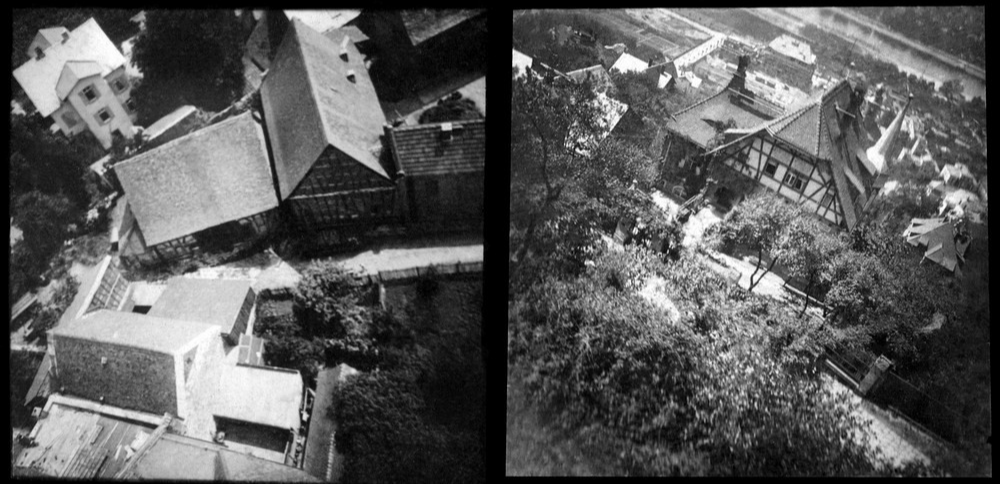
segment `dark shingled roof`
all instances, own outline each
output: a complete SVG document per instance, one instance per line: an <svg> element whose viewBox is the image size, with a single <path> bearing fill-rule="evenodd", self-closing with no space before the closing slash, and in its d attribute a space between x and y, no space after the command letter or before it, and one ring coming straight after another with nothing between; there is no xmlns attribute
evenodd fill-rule
<svg viewBox="0 0 1000 485"><path fill-rule="evenodd" d="M704 120L710 120L725 123L731 118L735 123L737 128L748 128L757 126L769 119L758 112L747 109L743 106L733 103L731 96L735 92L729 89L723 89L722 91L714 95L677 112L667 124L668 129L681 134L693 141L702 147L706 147L708 143L716 134L715 128Z"/></svg>
<svg viewBox="0 0 1000 485"><path fill-rule="evenodd" d="M391 130L391 145L393 154L406 175L413 176L462 173L483 171L485 164L485 141L486 135L485 120L464 120L450 122L396 127ZM452 129L451 141L442 141L443 127L450 125Z"/></svg>
<svg viewBox="0 0 1000 485"><path fill-rule="evenodd" d="M165 290L152 306L147 314L149 316L219 325L223 334L229 334L237 320L241 309L251 289L249 281L175 277L170 280Z"/></svg>
<svg viewBox="0 0 1000 485"><path fill-rule="evenodd" d="M135 313L114 311L102 309L85 315L68 325L64 325L50 331L54 339L67 338L113 344L144 349L167 354L172 354L180 350L195 339L214 327L208 324L155 317ZM57 353L58 360L58 345L56 345Z"/></svg>
<svg viewBox="0 0 1000 485"><path fill-rule="evenodd" d="M417 45L469 19L484 13L486 9L421 9L419 10L404 10L400 13L410 39L413 45Z"/></svg>
<svg viewBox="0 0 1000 485"><path fill-rule="evenodd" d="M352 42L346 42L347 60L340 56L341 43L332 39L343 39L346 34L337 30L328 31L325 37L298 20L292 20L261 88L261 95L282 201L292 193L327 147L332 146L383 177L390 178L379 162L381 147L380 136L386 121L361 55ZM354 82L348 79L348 72L354 72Z"/></svg>
<svg viewBox="0 0 1000 485"><path fill-rule="evenodd" d="M116 165L115 170L127 195L130 206L141 229L147 245L154 245L275 208L279 204L274 189L263 132L259 123L248 112L194 132Z"/></svg>

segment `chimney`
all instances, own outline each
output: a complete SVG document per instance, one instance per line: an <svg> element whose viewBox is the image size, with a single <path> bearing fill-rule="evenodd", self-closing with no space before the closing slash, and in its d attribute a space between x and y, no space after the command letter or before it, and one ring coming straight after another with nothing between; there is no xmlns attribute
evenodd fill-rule
<svg viewBox="0 0 1000 485"><path fill-rule="evenodd" d="M347 46L350 39L346 34L340 44L340 56L345 62L348 61L348 53Z"/></svg>
<svg viewBox="0 0 1000 485"><path fill-rule="evenodd" d="M356 77L355 72L353 69L349 70L348 69L346 76L348 80L352 83L356 83Z"/></svg>
<svg viewBox="0 0 1000 485"><path fill-rule="evenodd" d="M445 122L447 123L442 123L441 128L441 141L446 143L452 141L453 130L453 126L451 122Z"/></svg>
<svg viewBox="0 0 1000 485"><path fill-rule="evenodd" d="M750 56L746 55L741 55L738 59L738 63L737 70L727 87L739 93L746 91L745 83L746 71L750 61Z"/></svg>

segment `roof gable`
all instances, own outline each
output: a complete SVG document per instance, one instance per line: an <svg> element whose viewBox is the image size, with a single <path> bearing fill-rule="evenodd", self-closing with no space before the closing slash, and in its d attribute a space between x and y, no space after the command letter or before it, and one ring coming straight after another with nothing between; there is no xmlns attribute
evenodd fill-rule
<svg viewBox="0 0 1000 485"><path fill-rule="evenodd" d="M438 123L396 127L391 130L390 141L393 155L406 175L411 176L466 173L475 172L484 170L486 154L485 143L486 137L485 120L465 120L443 123ZM450 130L450 135L446 135L446 130Z"/></svg>
<svg viewBox="0 0 1000 485"><path fill-rule="evenodd" d="M385 118L360 53L344 32L333 30L322 36L297 19L291 22L261 88L262 101L274 158L281 199L287 198L299 184L327 146L333 146L384 178L390 178L378 161L381 145L380 137ZM342 47L345 55L340 55Z"/></svg>
<svg viewBox="0 0 1000 485"><path fill-rule="evenodd" d="M32 58L14 71L14 76L36 108L41 116L49 116L61 106L56 87L67 61L94 61L101 67L101 75L105 76L125 64L124 58L92 17L72 31L68 39L64 44L60 39L44 51L45 56L40 59Z"/></svg>
<svg viewBox="0 0 1000 485"><path fill-rule="evenodd" d="M610 68L610 71L629 72L644 72L649 67L649 63L627 53L623 53Z"/></svg>
<svg viewBox="0 0 1000 485"><path fill-rule="evenodd" d="M101 74L101 68L98 63L91 61L68 61L65 64L56 85L56 92L60 101L65 100L68 95L80 80L92 76Z"/></svg>
<svg viewBox="0 0 1000 485"><path fill-rule="evenodd" d="M262 128L247 112L172 141L116 165L115 170L127 195L132 210L148 245L154 245L277 207L278 203L274 190Z"/></svg>

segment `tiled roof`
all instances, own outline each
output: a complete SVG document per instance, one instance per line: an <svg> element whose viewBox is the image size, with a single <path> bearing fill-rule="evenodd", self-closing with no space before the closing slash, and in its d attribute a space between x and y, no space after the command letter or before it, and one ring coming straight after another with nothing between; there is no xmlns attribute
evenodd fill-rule
<svg viewBox="0 0 1000 485"><path fill-rule="evenodd" d="M221 482L319 483L319 480L300 469L249 455L233 451L216 443L167 433L161 436L143 453L135 458L135 464L120 479L128 481L139 480Z"/></svg>
<svg viewBox="0 0 1000 485"><path fill-rule="evenodd" d="M115 170L126 193L147 245L154 245L277 207L278 201L274 189L262 127L248 112L192 133L117 164Z"/></svg>
<svg viewBox="0 0 1000 485"><path fill-rule="evenodd" d="M251 289L249 280L230 280L175 277L170 280L166 288L149 310L148 316L219 325L223 334L230 334Z"/></svg>
<svg viewBox="0 0 1000 485"><path fill-rule="evenodd" d="M725 123L730 119L734 120L737 129L756 127L769 120L761 114L734 103L731 99L733 92L727 88L718 93L677 112L667 124L668 129L681 134L704 148L717 132L713 126L704 120Z"/></svg>
<svg viewBox="0 0 1000 485"><path fill-rule="evenodd" d="M484 13L486 9L421 9L417 10L404 10L400 13L408 35L411 41L415 46L458 25L463 22Z"/></svg>
<svg viewBox="0 0 1000 485"><path fill-rule="evenodd" d="M264 10L261 15L246 43L246 53L255 64L262 70L268 70L288 25L288 19L282 11L270 11Z"/></svg>
<svg viewBox="0 0 1000 485"><path fill-rule="evenodd" d="M125 59L92 17L72 31L67 41L62 43L61 37L50 47L44 51L44 57L40 59L32 58L14 71L14 76L37 109L41 116L49 116L61 106L56 87L67 61L93 61L100 65L102 77L125 64Z"/></svg>
<svg viewBox="0 0 1000 485"><path fill-rule="evenodd" d="M102 309L89 313L67 325L60 326L50 331L57 341L62 338L91 341L144 349L160 353L173 354L213 328L218 332L218 327L204 323L184 321L154 317L140 314ZM56 344L58 364L58 346Z"/></svg>
<svg viewBox="0 0 1000 485"><path fill-rule="evenodd" d="M412 176L464 173L483 171L486 157L486 131L485 120L465 120L449 122L397 127L391 130L391 148L394 156L407 176ZM443 141L446 126L451 128L451 140Z"/></svg>
<svg viewBox="0 0 1000 485"><path fill-rule="evenodd" d="M832 158L831 145L826 126L828 120L838 107L842 110L846 110L850 102L851 86L847 81L841 81L818 98L814 99L786 115L775 120L766 126L767 131L774 136L783 140L799 148L812 155L828 160Z"/></svg>
<svg viewBox="0 0 1000 485"><path fill-rule="evenodd" d="M303 383L301 375L296 371L291 371L240 365L228 365L221 369L222 375L219 382L218 394L212 411L215 416L275 427L282 429L297 429L300 423L299 413L303 396Z"/></svg>
<svg viewBox="0 0 1000 485"><path fill-rule="evenodd" d="M390 178L379 162L381 147L380 136L386 121L373 86L360 54L351 41L345 43L347 61L340 54L341 44L330 39L339 31L331 31L325 37L298 20L292 20L261 88L261 96L282 200L288 197L307 174L316 160L328 146L333 146L381 176ZM348 79L348 73L354 73L354 82Z"/></svg>

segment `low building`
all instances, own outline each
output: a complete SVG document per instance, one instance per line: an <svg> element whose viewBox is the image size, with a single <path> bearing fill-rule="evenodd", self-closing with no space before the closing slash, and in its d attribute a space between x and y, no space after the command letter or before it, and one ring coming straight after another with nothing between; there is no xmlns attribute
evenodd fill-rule
<svg viewBox="0 0 1000 485"><path fill-rule="evenodd" d="M924 259L928 259L940 265L949 271L954 272L959 266L960 262L964 263L965 253L972 239L966 233L959 231L955 224L943 218L920 219L915 217L903 235L907 243L913 246L923 246L927 248L924 254Z"/></svg>
<svg viewBox="0 0 1000 485"><path fill-rule="evenodd" d="M630 72L637 73L642 73L649 67L649 63L627 53L623 53L614 63L609 70L611 72L615 72L626 73Z"/></svg>
<svg viewBox="0 0 1000 485"><path fill-rule="evenodd" d="M228 345L233 346L238 345L241 336L246 332L255 308L256 296L248 280L233 280L174 277L168 283L165 289L148 311L148 316L216 325L220 327L222 336Z"/></svg>
<svg viewBox="0 0 1000 485"><path fill-rule="evenodd" d="M816 69L816 57L808 43L788 35L782 35L770 42L764 53L762 63L766 68L767 72L781 79L788 84L808 93L811 91L813 75Z"/></svg>
<svg viewBox="0 0 1000 485"><path fill-rule="evenodd" d="M115 165L114 171L124 189L127 202L119 243L122 262L129 265L188 260L206 252L227 251L249 247L270 233L278 224L278 207L263 129L250 111L199 130Z"/></svg>
<svg viewBox="0 0 1000 485"><path fill-rule="evenodd" d="M486 122L481 119L385 128L392 154L403 176L400 197L403 203L403 213L408 227L436 230L480 228L484 220L484 195L486 147Z"/></svg>
<svg viewBox="0 0 1000 485"><path fill-rule="evenodd" d="M92 17L70 32L64 27L41 29L28 47L29 61L14 70L13 76L21 86L41 116L49 118L55 123L54 127L70 138L88 130L105 149L110 149L115 132L128 140L134 136L134 123L137 116L131 94L132 83L126 72L126 60Z"/></svg>
<svg viewBox="0 0 1000 485"><path fill-rule="evenodd" d="M100 403L155 414L170 413L175 416L187 417L189 410L188 390L193 385L192 370L200 355L209 351L211 339L220 333L219 326L151 317L145 315L107 310L98 310L50 331L49 341L54 353L54 391Z"/></svg>
<svg viewBox="0 0 1000 485"><path fill-rule="evenodd" d="M214 418L218 439L231 449L278 463L288 463L296 453L302 453L294 447L302 447L305 437L301 429L304 394L303 378L296 370L236 364L221 366L217 394L209 409Z"/></svg>

